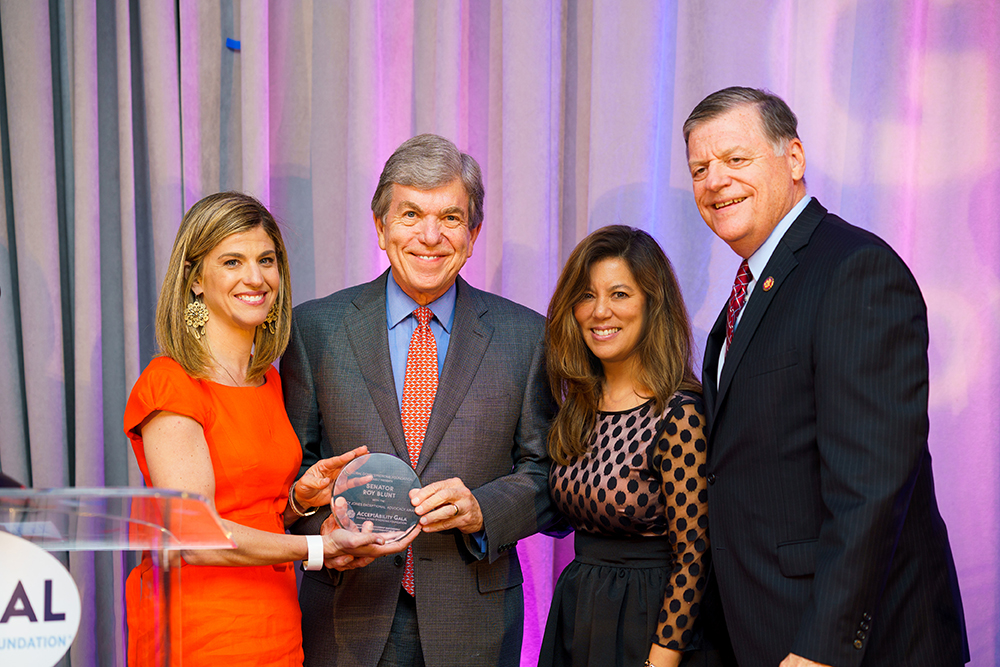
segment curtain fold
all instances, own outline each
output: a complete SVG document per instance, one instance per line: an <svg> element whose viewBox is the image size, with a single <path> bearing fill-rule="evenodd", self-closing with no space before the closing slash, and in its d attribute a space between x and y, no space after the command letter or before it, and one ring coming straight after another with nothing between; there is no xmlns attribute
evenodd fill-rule
<svg viewBox="0 0 1000 667"><path fill-rule="evenodd" d="M12 268L18 276L22 357L23 402L26 406L27 428L20 445L30 468L22 472L23 482L40 487L58 487L70 484L69 451L72 416L67 413L67 370L64 363L64 293L63 272L70 270L61 259L65 252L65 230L60 228L56 179L56 147L49 9L42 3L4 3L0 8L3 37L9 149L13 238L7 240L17 247L17 263Z"/></svg>
<svg viewBox="0 0 1000 667"><path fill-rule="evenodd" d="M141 479L120 423L131 385L156 352L153 331L156 298L176 231L185 210L208 193L235 188L257 195L280 220L290 256L296 304L372 278L387 266L372 225L370 202L383 162L402 141L423 131L446 135L480 162L486 184L485 225L463 274L471 283L543 312L566 257L590 229L619 222L647 229L662 243L680 277L699 350L727 295L738 260L704 225L694 205L680 126L692 107L709 92L732 84L766 87L783 96L799 115L810 193L839 215L886 238L912 268L928 303L931 334L931 442L941 511L948 523L969 621L974 666L993 665L997 655L1000 553L1000 376L1000 169L990 157L1000 122L1000 6L990 0L865 2L584 0L270 0L53 0L0 3L0 470L34 487L140 486ZM66 559L84 594L84 622L68 661L75 665L123 664L122 584L135 554L78 554ZM537 536L521 542L526 594L524 665L534 665L555 577L572 555L572 541Z"/></svg>

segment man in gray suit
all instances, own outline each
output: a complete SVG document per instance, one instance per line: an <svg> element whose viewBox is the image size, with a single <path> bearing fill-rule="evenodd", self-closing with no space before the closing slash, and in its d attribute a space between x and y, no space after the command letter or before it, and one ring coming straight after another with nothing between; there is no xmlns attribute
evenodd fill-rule
<svg viewBox="0 0 1000 667"><path fill-rule="evenodd" d="M287 412L304 448L303 470L314 462L366 444L371 452L388 453L409 461L401 409L411 340L418 326L416 308L429 306L437 357L437 387L415 469L424 487L412 497L423 531L412 544L413 595L401 585L409 567L403 554L376 560L365 567L341 572L326 569L305 573L300 592L306 665L365 666L388 665L518 665L523 632L522 575L514 544L549 524L553 516L548 493L546 435L553 407L543 368L543 316L507 300L474 288L458 276L481 231L484 189L478 164L449 141L434 135L420 135L403 143L387 161L372 201L375 230L392 267L375 280L296 307L291 342L280 364ZM300 532L318 532L321 514L297 523Z"/></svg>

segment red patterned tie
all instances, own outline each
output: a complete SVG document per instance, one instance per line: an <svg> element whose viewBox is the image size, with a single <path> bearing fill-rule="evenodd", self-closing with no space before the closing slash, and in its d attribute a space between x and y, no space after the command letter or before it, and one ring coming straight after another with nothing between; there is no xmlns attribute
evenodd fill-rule
<svg viewBox="0 0 1000 667"><path fill-rule="evenodd" d="M748 262L745 258L739 268L728 304L726 335L727 351L731 346L733 335L739 314L746 300L747 287L752 277Z"/></svg>
<svg viewBox="0 0 1000 667"><path fill-rule="evenodd" d="M433 313L428 307L420 306L413 312L419 323L411 338L407 358L402 399L401 418L411 465L416 468L434 400L438 383L438 370L436 342L429 326ZM410 595L414 595L414 585L412 549L408 547L402 584Z"/></svg>

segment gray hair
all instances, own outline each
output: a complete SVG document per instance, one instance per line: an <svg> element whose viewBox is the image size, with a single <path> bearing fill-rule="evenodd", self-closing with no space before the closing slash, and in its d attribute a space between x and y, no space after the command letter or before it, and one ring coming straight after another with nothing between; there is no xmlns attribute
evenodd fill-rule
<svg viewBox="0 0 1000 667"><path fill-rule="evenodd" d="M730 87L711 94L701 101L693 110L683 125L683 134L686 146L692 130L701 123L717 118L739 107L750 105L756 108L764 135L776 155L783 155L787 142L798 138L797 129L797 118L790 108L781 98L766 90L743 87Z"/></svg>
<svg viewBox="0 0 1000 667"><path fill-rule="evenodd" d="M384 221L392 201L392 185L397 184L422 190L434 189L448 184L457 178L461 180L469 198L468 202L469 230L475 230L482 222L484 215L483 207L484 189L480 167L474 158L462 152L449 140L434 134L422 134L407 140L390 156L385 165L371 203L373 214L380 220Z"/></svg>

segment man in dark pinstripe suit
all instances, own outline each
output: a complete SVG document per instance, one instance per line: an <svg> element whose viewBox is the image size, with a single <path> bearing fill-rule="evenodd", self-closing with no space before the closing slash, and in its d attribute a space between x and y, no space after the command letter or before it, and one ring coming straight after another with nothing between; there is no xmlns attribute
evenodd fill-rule
<svg viewBox="0 0 1000 667"><path fill-rule="evenodd" d="M714 573L739 667L864 666L897 665L939 667L967 663L968 648L958 585L945 527L936 504L928 446L928 335L925 305L915 280L901 259L881 239L834 216L805 193L805 157L794 114L782 100L764 91L731 87L708 96L690 115L683 128L696 203L709 227L746 261L749 272L744 301L736 288L707 340L702 376L710 429L708 467L710 525ZM727 316L734 324L727 344Z"/></svg>

